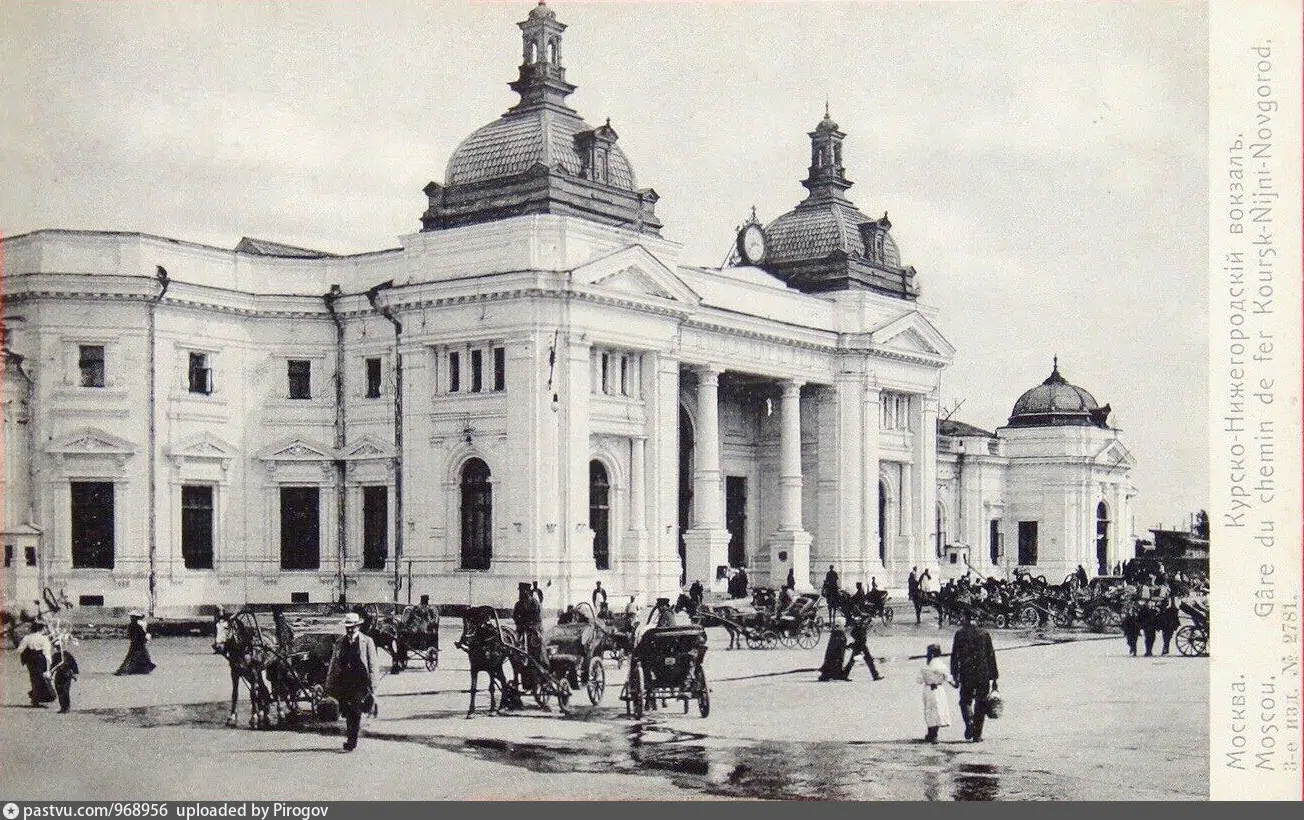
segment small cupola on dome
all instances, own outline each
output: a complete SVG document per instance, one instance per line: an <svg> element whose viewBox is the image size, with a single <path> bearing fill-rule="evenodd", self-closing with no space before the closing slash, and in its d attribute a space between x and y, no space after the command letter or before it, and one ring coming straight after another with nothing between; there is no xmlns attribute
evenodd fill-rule
<svg viewBox="0 0 1304 820"><path fill-rule="evenodd" d="M522 39L522 62L510 87L520 100L498 119L474 131L459 144L448 160L444 183L430 182L425 189L430 205L422 218L423 230L428 231L528 214L544 213L574 216L657 236L662 225L655 214L656 192L638 187L632 165L618 144L618 135L609 122L594 129L565 101L577 88L567 81L562 59L562 40L566 27L542 1L518 24Z"/></svg>
<svg viewBox="0 0 1304 820"><path fill-rule="evenodd" d="M806 179L801 183L808 191L807 197L792 210L775 219L763 228L770 248L761 266L793 287L809 293L863 288L910 301L920 295L914 267L903 266L898 248L890 233L891 224L886 215L875 221L860 211L845 195L853 183L847 178L843 161L843 143L847 135L832 118L826 102L824 116L809 135L811 142L811 162Z"/></svg>
<svg viewBox="0 0 1304 820"><path fill-rule="evenodd" d="M1024 392L1015 403L1008 422L1009 427L1084 426L1092 426L1109 430L1107 419L1111 409L1109 405L1100 406L1089 392L1068 382L1058 371L1058 358L1054 357L1052 373L1042 383Z"/></svg>

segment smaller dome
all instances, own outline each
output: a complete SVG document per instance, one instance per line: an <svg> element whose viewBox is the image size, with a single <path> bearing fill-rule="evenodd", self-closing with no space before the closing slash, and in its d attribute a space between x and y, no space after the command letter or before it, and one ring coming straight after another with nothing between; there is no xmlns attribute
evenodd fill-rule
<svg viewBox="0 0 1304 820"><path fill-rule="evenodd" d="M544 0L540 0L537 6L529 12L528 19L532 20L547 19L555 19L557 14L547 7Z"/></svg>
<svg viewBox="0 0 1304 820"><path fill-rule="evenodd" d="M1110 411L1109 405L1101 407L1089 392L1068 382L1059 372L1056 358L1051 375L1040 384L1023 393L1015 403L1008 424L1013 427L1050 426L1088 426L1107 427L1105 421Z"/></svg>

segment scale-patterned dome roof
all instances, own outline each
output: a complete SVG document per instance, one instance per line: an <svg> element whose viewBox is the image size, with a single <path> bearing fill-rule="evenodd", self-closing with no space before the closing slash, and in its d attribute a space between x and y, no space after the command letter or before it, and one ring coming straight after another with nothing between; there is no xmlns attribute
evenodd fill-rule
<svg viewBox="0 0 1304 820"><path fill-rule="evenodd" d="M1101 407L1089 392L1068 382L1059 372L1056 361L1051 375L1040 384L1024 392L1015 403L1008 424L1012 426L1071 426L1076 425L1104 427L1110 409L1108 405Z"/></svg>
<svg viewBox="0 0 1304 820"><path fill-rule="evenodd" d="M808 201L770 222L764 229L770 244L769 263L778 264L826 258L835 251L841 251L851 256L859 256L894 269L902 267L899 249L889 233L884 230L881 251L865 248L861 224L874 221L845 200L835 199L816 203Z"/></svg>
<svg viewBox="0 0 1304 820"><path fill-rule="evenodd" d="M577 115L570 115L550 107L528 110L515 110L473 132L453 151L446 168L446 185L450 186L508 177L523 173L537 164L562 169L574 175L580 175L582 162L575 140L576 134L594 129ZM629 161L617 145L612 145L609 151L608 184L629 191L637 191L635 176Z"/></svg>

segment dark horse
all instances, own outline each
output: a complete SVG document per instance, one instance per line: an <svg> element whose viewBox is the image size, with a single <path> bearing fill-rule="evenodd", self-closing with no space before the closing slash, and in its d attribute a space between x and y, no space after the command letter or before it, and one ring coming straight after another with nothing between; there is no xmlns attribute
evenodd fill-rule
<svg viewBox="0 0 1304 820"><path fill-rule="evenodd" d="M509 684L503 669L512 657L508 646L515 646L516 638L513 628L501 624L493 607L478 606L469 608L463 617L463 632L454 645L468 654L470 665L470 701L467 717L471 717L475 712L477 685L479 675L482 671L487 674L490 700L489 713L494 714L501 708L514 708L520 706L520 691L515 683ZM495 701L495 692L501 692L501 704Z"/></svg>
<svg viewBox="0 0 1304 820"><path fill-rule="evenodd" d="M267 644L267 639L250 611L243 611L233 616L223 615L216 622L216 632L213 646L228 662L231 685L230 711L226 725L233 726L238 723L237 709L240 686L242 682L248 687L251 707L249 723L250 728L269 728L271 724L269 712L272 702L271 689L267 681L266 670L272 655Z"/></svg>

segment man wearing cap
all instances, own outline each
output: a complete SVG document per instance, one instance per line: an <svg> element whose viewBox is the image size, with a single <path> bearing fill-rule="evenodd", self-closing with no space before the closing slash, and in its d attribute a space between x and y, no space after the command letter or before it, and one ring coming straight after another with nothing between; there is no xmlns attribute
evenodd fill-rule
<svg viewBox="0 0 1304 820"><path fill-rule="evenodd" d="M966 612L964 625L955 633L951 654L951 675L959 686L960 711L965 724L965 739L981 743L989 693L997 690L998 671L996 658L990 634L975 624L973 614Z"/></svg>
<svg viewBox="0 0 1304 820"><path fill-rule="evenodd" d="M343 619L345 634L336 641L326 680L326 691L338 700L341 713L346 720L347 738L343 746L344 752L350 752L357 746L362 714L373 709L378 669L376 648L373 640L361 632L363 617L351 611Z"/></svg>
<svg viewBox="0 0 1304 820"><path fill-rule="evenodd" d="M518 599L513 609L513 620L518 634L525 643L525 651L542 663L544 659L542 655L542 627L541 592L536 597L537 585L533 588L527 582L519 582L518 587Z"/></svg>

